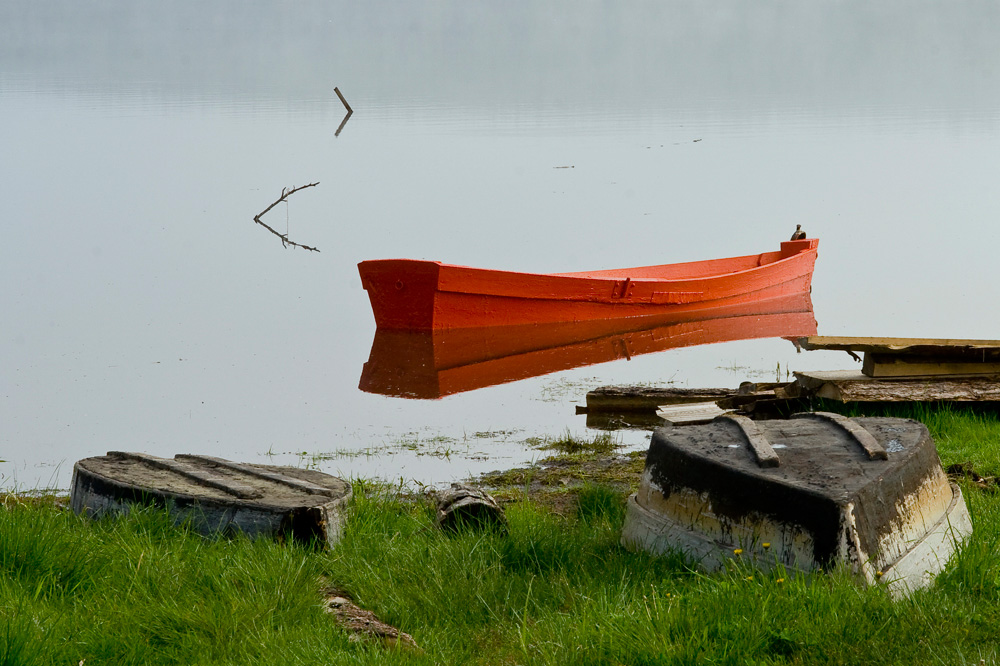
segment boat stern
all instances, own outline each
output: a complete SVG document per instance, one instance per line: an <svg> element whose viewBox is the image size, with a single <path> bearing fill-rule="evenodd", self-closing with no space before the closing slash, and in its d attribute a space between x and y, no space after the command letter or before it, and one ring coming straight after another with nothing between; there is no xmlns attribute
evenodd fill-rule
<svg viewBox="0 0 1000 666"><path fill-rule="evenodd" d="M363 287L368 293L377 328L384 329L431 330L434 325L434 302L441 266L439 262L414 260L396 259L392 260L370 260L359 263L358 267Z"/></svg>
<svg viewBox="0 0 1000 666"><path fill-rule="evenodd" d="M810 238L801 240L787 241L782 242L780 252L782 259L790 257L800 253L810 251L817 252L819 240L818 238Z"/></svg>

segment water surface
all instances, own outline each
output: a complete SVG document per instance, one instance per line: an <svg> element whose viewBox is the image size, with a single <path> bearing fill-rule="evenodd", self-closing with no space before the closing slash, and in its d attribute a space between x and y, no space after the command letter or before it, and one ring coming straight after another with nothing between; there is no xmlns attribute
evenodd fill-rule
<svg viewBox="0 0 1000 666"><path fill-rule="evenodd" d="M513 270L560 272L693 260L771 250L800 223L821 240L812 298L821 335L999 338L997 243L1000 196L994 184L1000 152L1000 9L990 4L834 3L505 3L502 7L456 2L310 3L261 10L236 3L33 3L16 0L0 7L0 186L4 215L0 273L0 487L67 486L73 461L114 449L204 453L253 462L313 464L333 473L440 482L538 457L524 440L587 430L573 409L589 388L614 382L726 387L795 370L853 367L844 353L797 354L786 340L764 339L675 349L530 378L430 400L404 400L357 389L376 331L355 265L366 258L406 257ZM289 249L251 220L287 187L319 181L269 212L267 222L320 253ZM345 112L332 88L341 88L356 111L336 137ZM643 446L643 433L624 433L625 444Z"/></svg>

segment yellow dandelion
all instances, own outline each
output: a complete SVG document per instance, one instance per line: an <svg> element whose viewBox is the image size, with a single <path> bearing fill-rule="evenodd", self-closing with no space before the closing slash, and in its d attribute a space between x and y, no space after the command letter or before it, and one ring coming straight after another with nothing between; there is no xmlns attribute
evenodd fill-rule
<svg viewBox="0 0 1000 666"><path fill-rule="evenodd" d="M746 580L750 581L753 580L753 576L748 576L747 575Z"/></svg>
<svg viewBox="0 0 1000 666"><path fill-rule="evenodd" d="M737 548L733 551L735 555L741 555L743 551L741 548Z"/></svg>
<svg viewBox="0 0 1000 666"><path fill-rule="evenodd" d="M880 578L884 575L882 571L877 571L876 573L876 577L879 578Z"/></svg>
<svg viewBox="0 0 1000 666"><path fill-rule="evenodd" d="M775 582L779 583L779 584L784 582L784 578L779 578L775 580L777 581Z"/></svg>
<svg viewBox="0 0 1000 666"><path fill-rule="evenodd" d="M765 542L762 544L763 548L767 549L771 546L770 542Z"/></svg>

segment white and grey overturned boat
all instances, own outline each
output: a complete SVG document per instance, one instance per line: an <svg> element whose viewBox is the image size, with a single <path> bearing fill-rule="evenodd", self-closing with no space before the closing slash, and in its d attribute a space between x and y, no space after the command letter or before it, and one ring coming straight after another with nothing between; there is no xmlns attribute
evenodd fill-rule
<svg viewBox="0 0 1000 666"><path fill-rule="evenodd" d="M849 419L834 413L800 413L787 420L753 421L743 416L723 415L709 424L658 429L652 439L639 491L630 497L622 538L625 545L659 554L673 549L686 552L712 570L737 557L764 568L778 566L807 571L846 565L864 584L886 584L897 597L930 583L973 529L960 489L945 476L933 441L924 424L908 419L870 417Z"/></svg>

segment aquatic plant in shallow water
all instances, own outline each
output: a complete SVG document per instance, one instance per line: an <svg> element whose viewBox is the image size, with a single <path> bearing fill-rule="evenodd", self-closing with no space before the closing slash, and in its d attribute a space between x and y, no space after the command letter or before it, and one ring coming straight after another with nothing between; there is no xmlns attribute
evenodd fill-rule
<svg viewBox="0 0 1000 666"><path fill-rule="evenodd" d="M554 439L544 438L536 447L540 449L556 451L565 454L588 453L595 454L609 454L621 448L621 444L613 433L601 433L588 440L574 436L568 429L562 436Z"/></svg>

